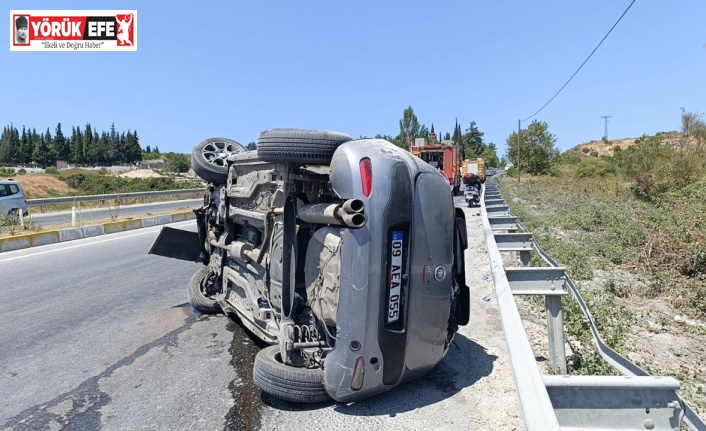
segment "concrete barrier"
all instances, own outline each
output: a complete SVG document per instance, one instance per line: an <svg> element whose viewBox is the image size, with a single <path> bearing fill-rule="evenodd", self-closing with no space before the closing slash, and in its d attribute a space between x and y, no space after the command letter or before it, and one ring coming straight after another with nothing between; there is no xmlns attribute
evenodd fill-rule
<svg viewBox="0 0 706 431"><path fill-rule="evenodd" d="M84 238L84 233L83 228L70 228L66 229L62 229L58 231L59 235L59 241L62 242L74 240Z"/></svg>
<svg viewBox="0 0 706 431"><path fill-rule="evenodd" d="M195 214L192 212L183 212L181 213L175 213L171 215L172 219L172 223L173 222L186 221L184 220L195 218Z"/></svg>
<svg viewBox="0 0 706 431"><path fill-rule="evenodd" d="M21 236L5 238L0 238L0 252L11 251L31 247L32 245L30 241L30 235L23 235Z"/></svg>
<svg viewBox="0 0 706 431"><path fill-rule="evenodd" d="M158 225L167 224L172 222L172 215L163 215L161 216L155 216L144 218L142 219L143 227L149 227Z"/></svg>
<svg viewBox="0 0 706 431"><path fill-rule="evenodd" d="M84 237L91 237L103 235L105 234L105 230L103 225L90 225L92 226L87 226L82 228Z"/></svg>
<svg viewBox="0 0 706 431"><path fill-rule="evenodd" d="M158 216L154 216L131 220L116 222L112 222L75 228L68 228L43 232L31 233L5 238L0 238L0 253L10 251L32 247L45 245L114 233L172 223L187 220L195 219L195 214L191 211Z"/></svg>
<svg viewBox="0 0 706 431"><path fill-rule="evenodd" d="M30 241L33 246L39 246L58 243L60 240L60 236L58 231L49 231L36 233L30 235Z"/></svg>

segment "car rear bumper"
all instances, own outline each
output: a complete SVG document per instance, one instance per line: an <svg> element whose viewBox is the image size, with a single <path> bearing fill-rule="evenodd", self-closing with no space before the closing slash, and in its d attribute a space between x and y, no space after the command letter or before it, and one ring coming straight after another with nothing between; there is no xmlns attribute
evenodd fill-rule
<svg viewBox="0 0 706 431"><path fill-rule="evenodd" d="M385 391L430 370L444 357L451 297L452 252L454 221L452 196L448 192L448 184L438 172L419 163L408 153L380 140L364 140L341 145L332 163L332 184L341 197L364 199L368 223L364 228L343 230L341 285L337 320L338 337L336 348L326 357L324 382L330 395L338 401L352 401ZM358 164L361 157L370 157L373 165L373 185L370 197L363 196Z"/></svg>

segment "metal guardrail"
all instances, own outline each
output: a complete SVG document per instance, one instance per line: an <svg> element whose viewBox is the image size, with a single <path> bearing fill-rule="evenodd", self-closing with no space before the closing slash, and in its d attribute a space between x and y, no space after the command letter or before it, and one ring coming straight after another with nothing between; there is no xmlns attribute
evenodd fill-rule
<svg viewBox="0 0 706 431"><path fill-rule="evenodd" d="M652 376L606 345L601 338L586 304L565 270L543 251L526 227L507 211L493 179L489 179L483 189L481 210L491 268L503 326L526 428L531 431L608 429L619 430L680 430L682 418L694 431L706 431L706 424L676 392L680 386L678 381L671 377ZM572 296L579 304L589 325L594 341L602 357L625 376L566 376L566 357L564 351L563 319L561 313L561 297L568 294L567 285ZM542 375L538 367L513 296L519 294L543 294L547 300L547 316L551 366L564 375L551 376ZM504 268L501 252L519 252L522 268ZM534 249L550 267L530 268L530 254ZM488 211L488 207L497 208L505 207L502 211ZM516 233L519 227L523 232Z"/></svg>
<svg viewBox="0 0 706 431"><path fill-rule="evenodd" d="M203 188L197 189L188 189L174 190L156 191L142 192L120 193L98 195L78 196L51 198L27 199L27 206L40 206L40 212L43 212L43 207L47 205L93 201L121 200L150 197L163 196L178 196L204 192Z"/></svg>

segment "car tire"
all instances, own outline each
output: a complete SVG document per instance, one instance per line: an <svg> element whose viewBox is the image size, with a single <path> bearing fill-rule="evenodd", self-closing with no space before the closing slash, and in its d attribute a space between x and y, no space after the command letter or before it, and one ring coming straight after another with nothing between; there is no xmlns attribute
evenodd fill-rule
<svg viewBox="0 0 706 431"><path fill-rule="evenodd" d="M259 133L257 153L261 160L269 162L288 162L311 165L329 165L335 151L342 143L352 140L351 136L339 132L319 130L297 129L269 129Z"/></svg>
<svg viewBox="0 0 706 431"><path fill-rule="evenodd" d="M220 306L216 300L211 297L215 295L213 291L213 286L214 278L206 265L195 272L190 281L188 287L188 299L193 308L203 314L215 314L221 312ZM210 289L211 293L207 293Z"/></svg>
<svg viewBox="0 0 706 431"><path fill-rule="evenodd" d="M228 169L226 158L232 154L247 151L246 147L231 139L215 137L204 140L197 144L193 149L191 162L193 170L198 176L207 181L214 184L223 184L227 183Z"/></svg>
<svg viewBox="0 0 706 431"><path fill-rule="evenodd" d="M264 348L256 355L253 368L253 375L254 383L265 393L290 402L307 403L325 402L331 399L324 387L322 368L314 369L294 367L283 364L281 358L279 345L275 345Z"/></svg>

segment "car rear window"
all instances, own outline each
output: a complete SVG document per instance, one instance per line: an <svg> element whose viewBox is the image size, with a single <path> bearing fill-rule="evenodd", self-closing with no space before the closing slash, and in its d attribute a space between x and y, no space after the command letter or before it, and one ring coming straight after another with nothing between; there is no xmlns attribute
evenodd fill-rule
<svg viewBox="0 0 706 431"><path fill-rule="evenodd" d="M15 184L0 184L0 197L13 195L19 193L19 187Z"/></svg>

